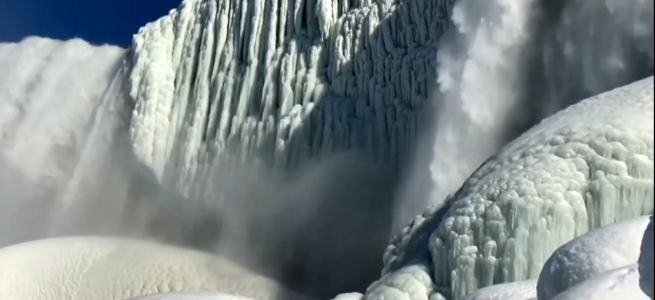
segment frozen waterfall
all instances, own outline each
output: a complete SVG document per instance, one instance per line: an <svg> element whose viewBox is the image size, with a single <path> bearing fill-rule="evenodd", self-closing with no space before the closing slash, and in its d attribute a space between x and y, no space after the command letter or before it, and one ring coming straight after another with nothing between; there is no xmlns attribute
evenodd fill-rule
<svg viewBox="0 0 655 300"><path fill-rule="evenodd" d="M653 74L653 0L556 1L520 0L337 0L333 1L191 0L138 30L130 49L90 45L81 40L60 41L31 37L19 42L0 45L0 247L25 240L72 234L108 234L147 237L226 253L239 262L318 296L332 296L338 292L361 291L380 275L382 253L390 235L430 204L442 202L484 161L508 142L542 119L575 102Z"/></svg>

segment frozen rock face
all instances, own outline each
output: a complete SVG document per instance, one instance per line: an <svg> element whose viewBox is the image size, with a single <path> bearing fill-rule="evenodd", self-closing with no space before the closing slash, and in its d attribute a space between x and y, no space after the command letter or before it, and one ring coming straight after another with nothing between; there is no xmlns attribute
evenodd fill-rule
<svg viewBox="0 0 655 300"><path fill-rule="evenodd" d="M605 300L624 299L645 300L649 299L639 287L639 274L637 265L634 264L629 266L612 270L592 279L587 280L556 296L553 300L569 300L592 299Z"/></svg>
<svg viewBox="0 0 655 300"><path fill-rule="evenodd" d="M131 128L134 153L162 184L174 184L182 188L193 179L212 178L206 169L216 163L222 153L234 152L242 157L257 153L263 154L262 159L285 169L298 164L307 158L340 150L363 149L383 160L397 161L406 155L418 133L420 108L425 104L430 82L434 77L436 44L448 22L447 14L452 0L384 2L353 1L283 2L252 0L248 1L187 1L168 15L143 27L135 37L131 57L130 95L137 101ZM193 191L184 191L185 195L192 196Z"/></svg>
<svg viewBox="0 0 655 300"><path fill-rule="evenodd" d="M640 249L641 251L639 259L639 266L638 268L640 276L640 286L644 293L652 299L654 298L654 259L655 254L653 249L655 248L654 242L655 238L653 216L651 215L649 223L644 233Z"/></svg>
<svg viewBox="0 0 655 300"><path fill-rule="evenodd" d="M536 296L536 280L527 280L524 281L500 284L482 288L470 294L463 298L465 300L527 300Z"/></svg>
<svg viewBox="0 0 655 300"><path fill-rule="evenodd" d="M0 299L39 299L62 300L78 299L95 300L122 300L133 297L156 293L209 291L241 296L259 300L273 300L277 299L304 300L308 299L286 290L275 282L252 272L220 257L196 251L146 241L127 239L92 237L67 237L34 241L15 245L0 249Z"/></svg>
<svg viewBox="0 0 655 300"><path fill-rule="evenodd" d="M644 231L649 223L649 216L642 217L616 223L591 231L576 238L557 249L546 262L541 271L537 288L539 300L550 300L560 293L586 280L597 276L608 271L636 263L639 258L639 250L642 243L641 239L644 235Z"/></svg>
<svg viewBox="0 0 655 300"><path fill-rule="evenodd" d="M479 288L498 283L537 279L546 260L555 249L574 238L599 227L651 213L653 209L653 76L637 82L585 100L550 117L509 144L479 168L443 206L431 208L417 218L394 239L384 256L385 266L383 278L369 288L363 299L376 299L375 295L399 294L409 298L397 299L460 299ZM427 293L411 297L420 290ZM402 279L405 285L393 284Z"/></svg>

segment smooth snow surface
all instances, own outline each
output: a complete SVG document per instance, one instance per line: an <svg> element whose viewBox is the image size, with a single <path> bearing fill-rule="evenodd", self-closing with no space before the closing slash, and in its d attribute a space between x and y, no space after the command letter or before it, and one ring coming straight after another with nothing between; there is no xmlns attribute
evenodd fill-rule
<svg viewBox="0 0 655 300"><path fill-rule="evenodd" d="M649 216L642 217L620 222L605 226L582 235L560 247L551 255L542 268L537 289L539 300L550 300L560 293L582 282L614 269L637 263L640 253L641 241L645 230L649 223Z"/></svg>
<svg viewBox="0 0 655 300"><path fill-rule="evenodd" d="M385 254L385 279L392 282L404 272L399 267L418 264L429 267L435 286L425 285L420 289L433 289L447 299L457 300L478 289L496 283L511 282L537 278L545 261L555 249L574 238L596 228L623 220L632 219L652 212L654 192L653 181L653 76L637 82L585 100L550 117L509 144L477 170L443 207L433 207L417 218L395 238ZM384 294L386 289L398 289L375 283L365 295ZM400 289L406 293L415 292L419 287Z"/></svg>
<svg viewBox="0 0 655 300"><path fill-rule="evenodd" d="M162 294L157 294L139 297L127 299L125 300L257 300L253 299L244 297L225 294L213 293L166 293Z"/></svg>
<svg viewBox="0 0 655 300"><path fill-rule="evenodd" d="M635 264L629 266L609 271L601 275L583 282L558 295L552 300L581 300L585 299L602 300L645 300L649 299L639 287L639 274L637 265Z"/></svg>
<svg viewBox="0 0 655 300"><path fill-rule="evenodd" d="M119 300L156 293L210 291L248 297L259 300L273 300L277 299L302 300L308 299L284 290L276 282L253 273L221 257L190 250L140 240L94 237L67 237L35 241L15 245L0 249L0 299L37 299L60 300L80 299L91 300Z"/></svg>
<svg viewBox="0 0 655 300"><path fill-rule="evenodd" d="M536 280L528 280L524 281L500 284L482 288L464 297L463 300L526 300L536 296Z"/></svg>
<svg viewBox="0 0 655 300"><path fill-rule="evenodd" d="M360 293L347 293L345 294L341 294L331 300L361 300L363 295Z"/></svg>
<svg viewBox="0 0 655 300"><path fill-rule="evenodd" d="M640 281L640 286L644 293L654 300L654 287L655 283L654 274L654 258L655 254L654 252L655 246L654 217L651 215L649 224L643 235L642 242L640 249L639 265Z"/></svg>

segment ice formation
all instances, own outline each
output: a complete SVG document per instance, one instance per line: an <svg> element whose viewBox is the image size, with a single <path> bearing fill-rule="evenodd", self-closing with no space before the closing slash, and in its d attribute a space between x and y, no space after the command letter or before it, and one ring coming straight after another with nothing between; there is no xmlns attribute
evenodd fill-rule
<svg viewBox="0 0 655 300"><path fill-rule="evenodd" d="M641 251L639 259L640 286L644 293L652 299L654 299L654 263L655 255L654 251L655 245L654 244L655 237L653 216L651 215L649 223L644 233L640 249Z"/></svg>
<svg viewBox="0 0 655 300"><path fill-rule="evenodd" d="M649 217L645 216L612 224L589 232L578 237L558 248L545 263L539 276L539 283L537 287L538 299L543 300L550 300L560 293L582 282L614 269L637 263L643 235L649 221Z"/></svg>
<svg viewBox="0 0 655 300"><path fill-rule="evenodd" d="M221 153L235 152L242 157L261 153L261 159L286 170L310 157L342 150L362 149L382 160L398 161L407 155L418 133L420 108L424 106L431 81L434 77L436 44L448 22L447 13L453 0L427 1L364 1L270 2L253 0L249 1L187 1L167 16L145 26L135 35L131 54L130 95L137 101L131 127L134 152L139 161L149 168L160 183L184 188L190 183L201 185L213 178L208 166L220 164ZM202 191L186 190L182 193L189 197Z"/></svg>
<svg viewBox="0 0 655 300"><path fill-rule="evenodd" d="M465 300L526 300L536 296L536 281L531 280L500 284L482 288L470 294L463 298Z"/></svg>
<svg viewBox="0 0 655 300"><path fill-rule="evenodd" d="M653 76L585 100L555 114L507 145L496 155L483 164L443 206L430 208L415 219L392 242L384 256L385 268L383 278L369 288L363 299L376 299L375 295L387 293L415 293L419 290L428 293L420 298L429 296L454 300L460 299L479 288L496 284L537 278L544 263L555 249L579 235L602 226L652 213L654 192L653 181ZM399 281L405 282L403 287L393 283Z"/></svg>
<svg viewBox="0 0 655 300"><path fill-rule="evenodd" d="M287 299L292 300L310 300L286 290L274 281L256 274L220 257L205 253L142 240L94 237L65 237L35 241L9 246L0 250L0 299L39 299L62 300L78 299L95 300L118 300L156 293L210 291L243 296L259 300Z"/></svg>
<svg viewBox="0 0 655 300"><path fill-rule="evenodd" d="M645 300L649 299L639 287L639 274L637 265L633 264L622 268L614 269L592 279L587 280L573 287L553 298L553 300L578 300L583 299L606 300L627 299L634 300Z"/></svg>

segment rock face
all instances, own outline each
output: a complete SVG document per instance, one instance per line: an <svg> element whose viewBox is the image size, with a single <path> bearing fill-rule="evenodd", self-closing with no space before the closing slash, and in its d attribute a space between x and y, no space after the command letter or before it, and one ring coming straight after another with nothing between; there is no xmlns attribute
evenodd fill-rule
<svg viewBox="0 0 655 300"><path fill-rule="evenodd" d="M654 249L655 247L654 242L655 238L654 227L654 220L652 215L651 215L649 224L644 233L641 246L641 251L639 259L639 266L638 268L640 276L640 286L644 293L652 299L654 298L654 285L653 281L654 273Z"/></svg>

